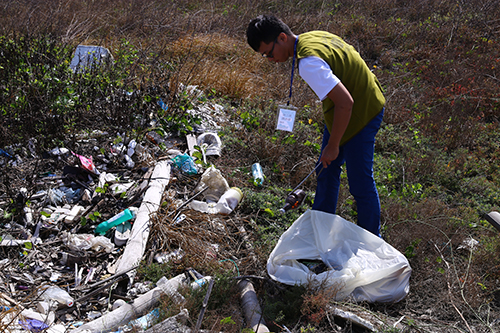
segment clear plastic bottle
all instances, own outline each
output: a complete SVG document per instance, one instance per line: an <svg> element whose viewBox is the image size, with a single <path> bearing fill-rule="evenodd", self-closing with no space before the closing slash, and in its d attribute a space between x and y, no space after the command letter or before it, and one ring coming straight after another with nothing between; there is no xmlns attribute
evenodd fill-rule
<svg viewBox="0 0 500 333"><path fill-rule="evenodd" d="M264 175L260 163L254 163L252 166L252 174L254 183L256 186L260 186L263 184L264 180Z"/></svg>
<svg viewBox="0 0 500 333"><path fill-rule="evenodd" d="M137 212L137 208L133 207L130 207L119 213L108 220L101 223L96 227L95 232L96 234L103 235L110 229L135 217L135 216Z"/></svg>
<svg viewBox="0 0 500 333"><path fill-rule="evenodd" d="M40 289L39 294L40 292L40 297L44 300L50 303L50 301L56 301L60 304L67 305L65 306L72 307L74 303L74 299L64 290L57 286L49 286L48 288Z"/></svg>
<svg viewBox="0 0 500 333"><path fill-rule="evenodd" d="M299 189L297 189L288 195L286 199L284 207L280 209L280 213L284 213L292 209L294 209L300 206L303 202L306 196L306 194L303 190Z"/></svg>

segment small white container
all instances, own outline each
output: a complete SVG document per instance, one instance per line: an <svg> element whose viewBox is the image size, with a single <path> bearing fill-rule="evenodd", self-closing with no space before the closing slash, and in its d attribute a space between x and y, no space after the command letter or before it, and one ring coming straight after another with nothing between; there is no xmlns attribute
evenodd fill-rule
<svg viewBox="0 0 500 333"><path fill-rule="evenodd" d="M243 197L243 193L240 189L236 187L232 187L221 196L218 202L216 207L218 212L223 215L227 215L231 213L237 206Z"/></svg>
<svg viewBox="0 0 500 333"><path fill-rule="evenodd" d="M117 246L121 246L127 243L127 242L130 237L131 231L131 225L130 221L125 221L125 222L117 226L116 226L114 238L114 242Z"/></svg>

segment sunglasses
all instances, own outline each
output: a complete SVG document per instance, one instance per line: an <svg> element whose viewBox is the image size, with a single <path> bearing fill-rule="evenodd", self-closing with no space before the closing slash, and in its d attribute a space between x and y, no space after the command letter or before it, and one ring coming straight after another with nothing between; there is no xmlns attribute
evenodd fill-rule
<svg viewBox="0 0 500 333"><path fill-rule="evenodd" d="M266 58L273 58L273 53L275 45L277 42L278 37L274 40L273 45L271 49L267 54L263 53L262 56Z"/></svg>

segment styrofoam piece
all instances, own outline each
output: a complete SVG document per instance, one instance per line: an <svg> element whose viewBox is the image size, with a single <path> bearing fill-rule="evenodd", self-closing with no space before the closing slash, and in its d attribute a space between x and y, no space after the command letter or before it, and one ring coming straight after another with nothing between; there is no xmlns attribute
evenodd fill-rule
<svg viewBox="0 0 500 333"><path fill-rule="evenodd" d="M65 222L73 222L76 216L81 213L84 209L84 207L79 205L76 205L70 210L69 215L68 214L65 218Z"/></svg>

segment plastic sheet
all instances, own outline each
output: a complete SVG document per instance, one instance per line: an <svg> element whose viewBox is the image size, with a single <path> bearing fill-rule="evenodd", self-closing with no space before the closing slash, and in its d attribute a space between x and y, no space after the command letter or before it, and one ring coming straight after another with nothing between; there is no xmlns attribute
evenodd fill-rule
<svg viewBox="0 0 500 333"><path fill-rule="evenodd" d="M221 171L212 166L205 170L201 177L200 182L194 191L197 192L203 190L206 186L208 188L203 194L206 201L211 202L217 202L224 193L230 189L227 180L222 176Z"/></svg>
<svg viewBox="0 0 500 333"><path fill-rule="evenodd" d="M114 248L114 244L110 240L110 239L104 236L96 236L89 234L72 234L63 230L62 235L62 239L65 245L67 245L71 250L79 251L91 249L95 250L104 249L109 254Z"/></svg>
<svg viewBox="0 0 500 333"><path fill-rule="evenodd" d="M313 282L334 286L338 289L335 299L341 300L351 296L359 301L378 302L397 302L404 298L409 291L409 280L411 273L411 269L405 256L382 239L346 220L337 215L312 210L308 210L281 236L267 263L267 269L270 276L277 281L291 285ZM327 266L327 270L316 274L300 261L301 260L321 260Z"/></svg>

